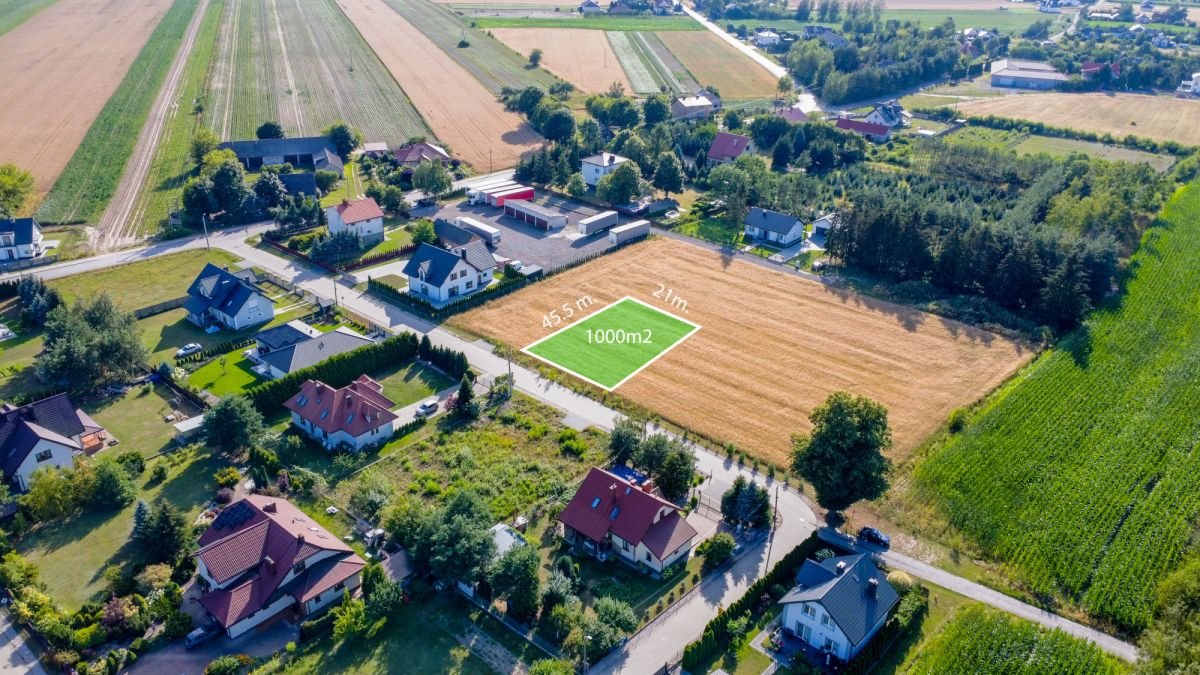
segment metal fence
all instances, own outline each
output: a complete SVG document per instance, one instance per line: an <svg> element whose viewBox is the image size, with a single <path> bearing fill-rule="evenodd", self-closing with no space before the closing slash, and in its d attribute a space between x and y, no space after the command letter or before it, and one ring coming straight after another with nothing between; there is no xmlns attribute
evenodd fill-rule
<svg viewBox="0 0 1200 675"><path fill-rule="evenodd" d="M17 260L9 262L0 263L0 273L6 273L19 271L43 266L53 264L59 260L58 254L46 255L35 258Z"/></svg>

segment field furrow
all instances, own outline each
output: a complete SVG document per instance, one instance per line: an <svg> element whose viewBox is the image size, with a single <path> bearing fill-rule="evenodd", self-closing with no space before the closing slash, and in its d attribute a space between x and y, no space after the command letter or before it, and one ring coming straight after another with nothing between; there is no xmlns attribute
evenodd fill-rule
<svg viewBox="0 0 1200 675"><path fill-rule="evenodd" d="M672 53L701 86L715 86L724 99L733 100L765 99L774 96L778 82L767 71L752 60L710 32L697 33L665 31L656 33L657 37Z"/></svg>

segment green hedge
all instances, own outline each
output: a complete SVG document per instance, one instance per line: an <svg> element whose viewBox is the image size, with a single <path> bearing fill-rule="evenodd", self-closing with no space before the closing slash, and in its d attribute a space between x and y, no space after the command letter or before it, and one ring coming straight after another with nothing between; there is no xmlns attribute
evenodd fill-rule
<svg viewBox="0 0 1200 675"><path fill-rule="evenodd" d="M1100 143L1153 153L1166 153L1175 156L1185 156L1194 152L1197 147L1182 144L1175 141L1158 141L1130 134L1120 137L1107 133L1102 134L1069 128L1052 126L1043 123L989 115L966 117L969 126L983 127L1005 131L1013 131L1036 135ZM934 109L920 108L916 112L945 120L946 115L945 111L950 111L949 117L953 118L953 110L949 108Z"/></svg>
<svg viewBox="0 0 1200 675"><path fill-rule="evenodd" d="M175 360L177 365L205 360L219 356L241 348L249 346L255 343L255 337L245 337L243 338L227 341L201 351L181 357L176 357Z"/></svg>
<svg viewBox="0 0 1200 675"><path fill-rule="evenodd" d="M335 614L331 611L327 611L314 619L302 622L300 626L299 635L300 641L306 641L314 638L319 637L332 631Z"/></svg>

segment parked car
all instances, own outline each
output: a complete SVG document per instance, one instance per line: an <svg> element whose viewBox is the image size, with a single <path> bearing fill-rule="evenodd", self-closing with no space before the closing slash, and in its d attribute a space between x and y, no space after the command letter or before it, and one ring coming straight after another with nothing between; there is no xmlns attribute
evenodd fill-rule
<svg viewBox="0 0 1200 675"><path fill-rule="evenodd" d="M861 529L858 535L859 539L879 546L885 548L890 547L890 537L876 528L867 526Z"/></svg>
<svg viewBox="0 0 1200 675"><path fill-rule="evenodd" d="M194 649L215 639L221 635L221 631L218 626L212 625L207 625L195 629L186 635L185 640L185 647L189 650Z"/></svg>
<svg viewBox="0 0 1200 675"><path fill-rule="evenodd" d="M202 344L197 343L188 343L176 351L176 358L183 357L203 350Z"/></svg>
<svg viewBox="0 0 1200 675"><path fill-rule="evenodd" d="M416 413L417 417L423 417L431 415L437 411L439 406L439 400L434 398L422 402L418 407Z"/></svg>

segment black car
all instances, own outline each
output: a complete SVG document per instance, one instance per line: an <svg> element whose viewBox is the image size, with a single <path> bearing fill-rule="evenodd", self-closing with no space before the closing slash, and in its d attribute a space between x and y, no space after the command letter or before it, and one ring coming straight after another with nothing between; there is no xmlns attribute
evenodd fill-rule
<svg viewBox="0 0 1200 675"><path fill-rule="evenodd" d="M884 548L890 547L890 537L874 527L862 527L858 535L860 540L874 544Z"/></svg>
<svg viewBox="0 0 1200 675"><path fill-rule="evenodd" d="M188 633L185 638L185 647L189 650L196 648L219 637L222 633L221 629L215 625L207 625L195 629Z"/></svg>

